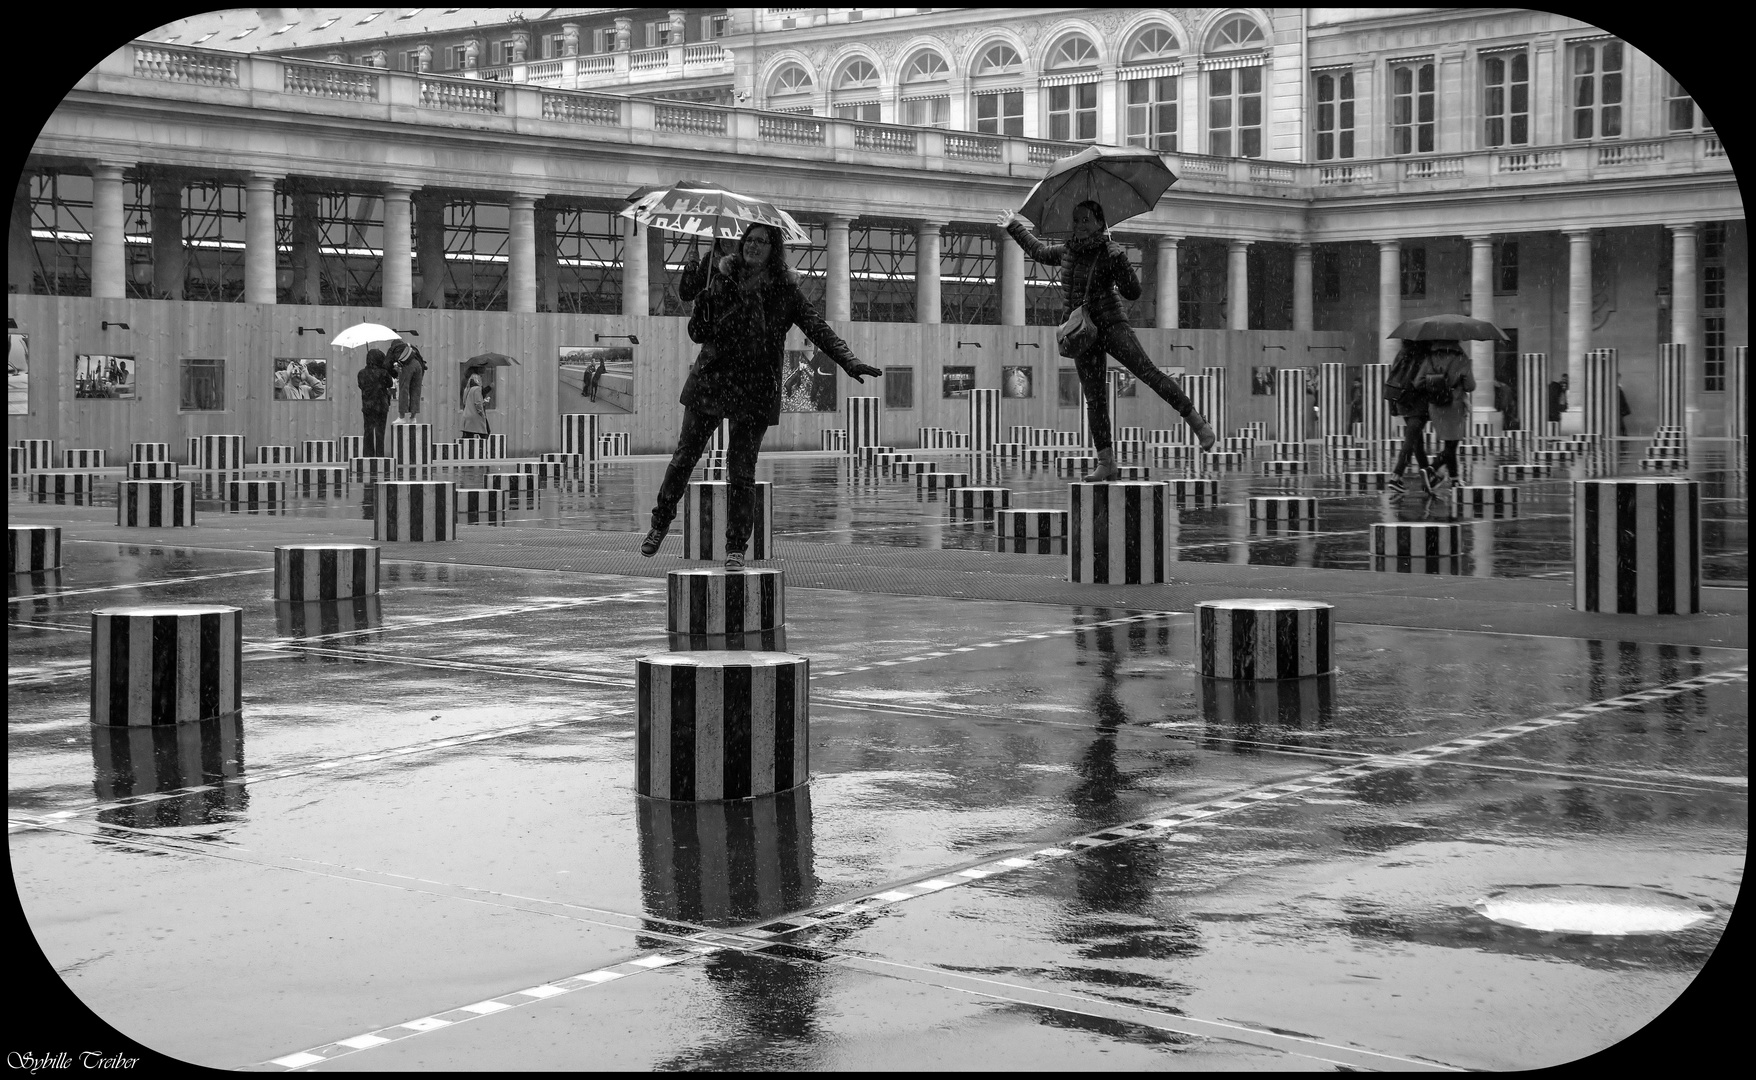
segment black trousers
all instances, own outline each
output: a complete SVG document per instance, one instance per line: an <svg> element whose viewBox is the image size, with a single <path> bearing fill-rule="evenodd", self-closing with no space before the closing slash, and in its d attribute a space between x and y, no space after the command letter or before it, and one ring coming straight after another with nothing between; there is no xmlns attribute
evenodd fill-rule
<svg viewBox="0 0 1756 1080"><path fill-rule="evenodd" d="M1113 449L1111 420L1108 409L1105 355L1109 355L1167 402L1186 420L1193 410L1193 404L1184 392L1179 381L1154 365L1127 322L1115 322L1104 326L1099 342L1093 349L1075 359L1075 366L1084 396L1093 451L1103 451Z"/></svg>
<svg viewBox="0 0 1756 1080"><path fill-rule="evenodd" d="M727 552L745 552L753 527L754 474L761 442L768 426L765 422L731 419L727 452L728 510L725 536ZM678 504L686 492L690 475L722 418L696 412L686 407L677 446L660 487L651 516L651 526L656 529L667 529L675 517Z"/></svg>
<svg viewBox="0 0 1756 1080"><path fill-rule="evenodd" d="M1412 455L1424 471L1431 466L1424 445L1424 433L1428 420L1426 414L1414 417L1405 417L1405 438L1392 469L1393 475L1401 475L1407 466Z"/></svg>
<svg viewBox="0 0 1756 1080"><path fill-rule="evenodd" d="M363 444L363 455L369 457L382 457L387 456L385 452L385 428L388 409L376 411L363 410L365 430Z"/></svg>

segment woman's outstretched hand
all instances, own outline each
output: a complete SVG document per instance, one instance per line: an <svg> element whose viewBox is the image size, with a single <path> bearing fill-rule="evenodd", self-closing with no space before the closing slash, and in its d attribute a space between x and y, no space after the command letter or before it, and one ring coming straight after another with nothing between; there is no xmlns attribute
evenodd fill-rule
<svg viewBox="0 0 1756 1080"><path fill-rule="evenodd" d="M997 213L996 222L999 227L1005 228L1015 221L1028 225L1028 221L1014 211L1010 210L1002 210Z"/></svg>
<svg viewBox="0 0 1756 1080"><path fill-rule="evenodd" d="M850 376L854 378L856 382L863 383L863 376L868 375L881 378L882 373L877 367L862 363L857 363L847 369Z"/></svg>

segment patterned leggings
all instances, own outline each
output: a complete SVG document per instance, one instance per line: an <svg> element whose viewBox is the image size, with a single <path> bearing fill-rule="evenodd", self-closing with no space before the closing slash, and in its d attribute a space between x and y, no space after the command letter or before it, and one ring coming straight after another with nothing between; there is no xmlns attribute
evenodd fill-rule
<svg viewBox="0 0 1756 1080"><path fill-rule="evenodd" d="M1113 448L1111 419L1109 415L1105 360L1106 352L1167 402L1187 420L1195 409L1176 378L1165 373L1152 363L1127 322L1115 322L1105 326L1099 344L1074 361L1085 399L1088 423L1094 451L1107 451Z"/></svg>
<svg viewBox="0 0 1756 1080"><path fill-rule="evenodd" d="M768 425L759 421L731 419L726 459L729 488L728 511L725 536L727 552L745 552L753 527L752 507L755 469L761 443ZM677 446L660 487L651 516L651 526L656 529L667 529L676 516L677 506L687 489L690 475L722 418L686 408Z"/></svg>

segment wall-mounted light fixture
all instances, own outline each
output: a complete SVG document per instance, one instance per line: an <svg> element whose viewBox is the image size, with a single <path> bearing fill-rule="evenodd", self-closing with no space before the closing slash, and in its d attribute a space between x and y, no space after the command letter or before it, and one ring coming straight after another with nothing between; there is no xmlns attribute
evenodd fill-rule
<svg viewBox="0 0 1756 1080"><path fill-rule="evenodd" d="M632 345L640 345L638 337L632 334L628 335L606 335L594 333L594 343L606 339L614 340L619 339L626 339Z"/></svg>
<svg viewBox="0 0 1756 1080"><path fill-rule="evenodd" d="M1186 349L1194 352L1194 346L1190 344L1172 344L1168 346L1171 350L1182 349Z"/></svg>
<svg viewBox="0 0 1756 1080"><path fill-rule="evenodd" d="M301 336L308 332L319 334L328 334L325 328L307 328L300 325L297 329L297 334Z"/></svg>
<svg viewBox="0 0 1756 1080"><path fill-rule="evenodd" d="M1307 351L1311 351L1323 349L1346 351L1346 346L1323 346L1307 345Z"/></svg>
<svg viewBox="0 0 1756 1080"><path fill-rule="evenodd" d="M110 327L114 326L126 330L132 329L129 324L122 322L101 321L100 326L100 330L106 330Z"/></svg>
<svg viewBox="0 0 1756 1080"><path fill-rule="evenodd" d="M395 333L404 335L415 336L420 336L417 330L409 329L402 329L392 328Z"/></svg>
<svg viewBox="0 0 1756 1080"><path fill-rule="evenodd" d="M1036 348L1040 350L1040 344L1036 342L1015 342L1014 345L1015 350L1019 348L1026 347Z"/></svg>
<svg viewBox="0 0 1756 1080"><path fill-rule="evenodd" d="M1262 351L1267 351L1271 349L1285 351L1286 347L1282 345L1263 344L1262 347Z"/></svg>
<svg viewBox="0 0 1756 1080"><path fill-rule="evenodd" d="M982 347L980 342L972 342L958 341L955 347L960 348L966 345L970 345L979 349Z"/></svg>

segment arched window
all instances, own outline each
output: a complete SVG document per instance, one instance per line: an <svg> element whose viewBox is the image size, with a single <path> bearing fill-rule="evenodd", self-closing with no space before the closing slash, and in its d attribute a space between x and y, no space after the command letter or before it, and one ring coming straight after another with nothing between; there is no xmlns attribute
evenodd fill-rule
<svg viewBox="0 0 1756 1080"><path fill-rule="evenodd" d="M909 83L948 79L950 74L949 68L945 60L937 53L930 50L924 50L913 57L903 69L902 82Z"/></svg>
<svg viewBox="0 0 1756 1080"><path fill-rule="evenodd" d="M1048 54L1047 68L1051 70L1093 66L1098 63L1098 52L1091 40L1080 34L1072 34L1060 41Z"/></svg>
<svg viewBox="0 0 1756 1080"><path fill-rule="evenodd" d="M975 74L980 75L1000 74L1014 71L1022 66L1022 61L1017 52L1008 44L1000 43L992 46L982 54L976 65Z"/></svg>
<svg viewBox="0 0 1756 1080"><path fill-rule="evenodd" d="M802 66L796 63L791 63L782 67L774 77L771 83L771 96L804 93L811 91L813 87L813 81L808 71Z"/></svg>
<svg viewBox="0 0 1756 1080"><path fill-rule="evenodd" d="M1263 33L1253 20L1243 16L1234 16L1223 21L1215 30L1210 38L1210 49L1214 51L1234 50L1262 46L1265 42Z"/></svg>
<svg viewBox="0 0 1756 1080"><path fill-rule="evenodd" d="M1145 29L1135 37L1125 55L1125 62L1134 63L1169 57L1175 54L1180 48L1179 42L1171 31L1163 27L1154 26Z"/></svg>
<svg viewBox="0 0 1756 1080"><path fill-rule="evenodd" d="M874 66L868 61L862 58L856 58L844 67L839 80L836 85L837 89L843 90L876 87L878 83L878 73Z"/></svg>

